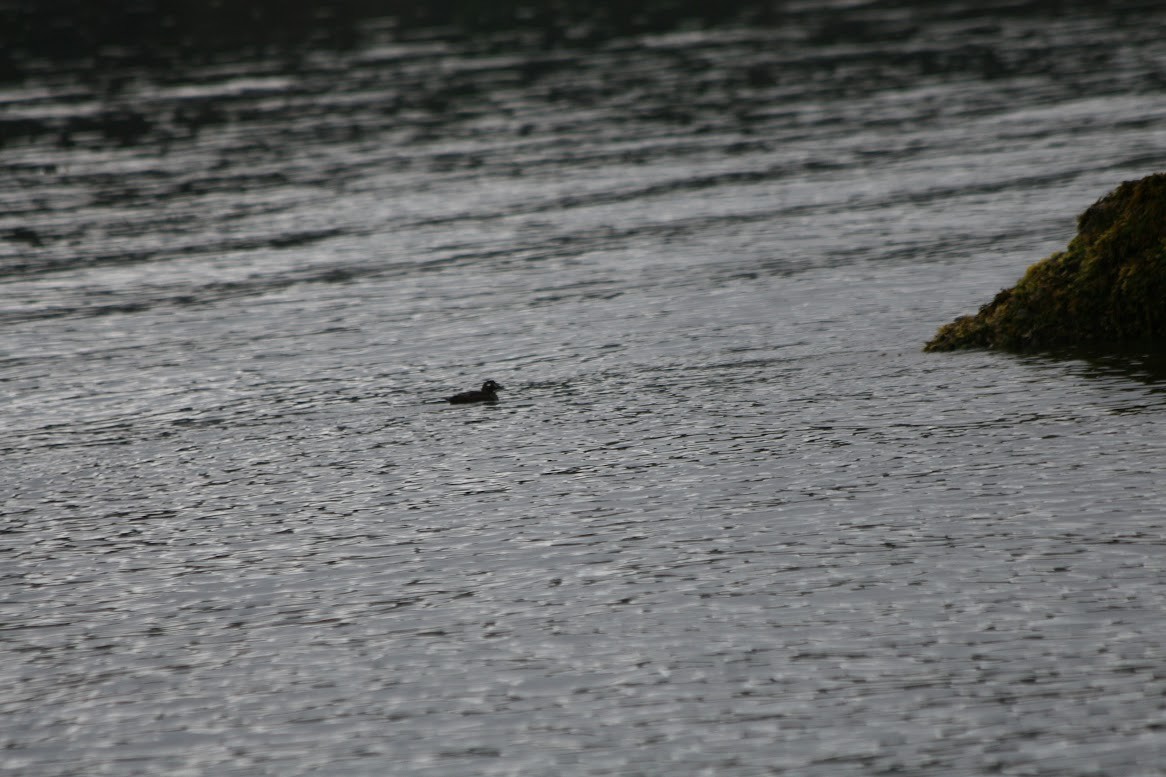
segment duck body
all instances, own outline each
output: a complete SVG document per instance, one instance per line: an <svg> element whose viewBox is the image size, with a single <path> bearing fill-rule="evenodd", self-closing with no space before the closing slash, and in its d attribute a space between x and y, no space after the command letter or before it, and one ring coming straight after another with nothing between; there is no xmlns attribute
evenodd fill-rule
<svg viewBox="0 0 1166 777"><path fill-rule="evenodd" d="M498 401L497 391L505 388L492 380L488 380L483 383L481 390L463 392L446 398L447 401L452 404L464 404L482 402L494 402Z"/></svg>

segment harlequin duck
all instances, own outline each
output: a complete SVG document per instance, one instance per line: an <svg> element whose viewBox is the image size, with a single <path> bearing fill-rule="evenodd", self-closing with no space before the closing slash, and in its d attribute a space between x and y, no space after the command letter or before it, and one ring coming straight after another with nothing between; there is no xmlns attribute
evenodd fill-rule
<svg viewBox="0 0 1166 777"><path fill-rule="evenodd" d="M481 402L495 402L498 400L497 391L505 388L492 380L488 380L483 383L481 390L464 392L446 398L449 403L454 404L459 404Z"/></svg>

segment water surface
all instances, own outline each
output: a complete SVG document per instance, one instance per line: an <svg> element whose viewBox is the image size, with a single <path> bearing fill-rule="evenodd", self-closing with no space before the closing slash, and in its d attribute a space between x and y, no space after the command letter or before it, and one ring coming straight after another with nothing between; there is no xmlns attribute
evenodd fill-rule
<svg viewBox="0 0 1166 777"><path fill-rule="evenodd" d="M919 348L941 322L973 309L1073 236L1075 215L1119 182L1163 169L1166 158L1166 54L1160 9L937 4L791 4L766 23L685 24L600 37L421 31L366 19L349 46L313 45L295 58L224 53L180 67L94 71L40 63L0 90L0 397L4 410L0 765L20 775L657 775L1123 775L1160 774L1166 746L1163 364L1148 355L1019 358L995 353L923 354ZM508 388L495 406L450 407L439 399L491 377Z"/></svg>

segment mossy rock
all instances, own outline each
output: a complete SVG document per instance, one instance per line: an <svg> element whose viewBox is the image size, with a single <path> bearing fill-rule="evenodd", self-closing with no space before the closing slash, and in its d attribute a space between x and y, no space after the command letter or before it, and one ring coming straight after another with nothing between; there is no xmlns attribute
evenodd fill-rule
<svg viewBox="0 0 1166 777"><path fill-rule="evenodd" d="M1127 181L1089 208L1078 218L1078 233L1066 248L1032 265L1013 288L1002 291L974 315L961 317L939 329L934 338L926 344L925 351L945 351L969 348L991 348L1022 352L1057 350L1080 347L1101 348L1143 344L1166 350L1166 174L1157 174L1135 181Z"/></svg>

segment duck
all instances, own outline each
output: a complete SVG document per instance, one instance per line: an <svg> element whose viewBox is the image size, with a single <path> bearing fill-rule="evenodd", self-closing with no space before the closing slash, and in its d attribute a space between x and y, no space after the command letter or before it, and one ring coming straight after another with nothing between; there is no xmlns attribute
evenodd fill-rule
<svg viewBox="0 0 1166 777"><path fill-rule="evenodd" d="M480 402L494 402L498 401L497 391L505 388L492 380L486 380L482 385L481 390L463 392L446 398L447 401L452 404L462 404Z"/></svg>

